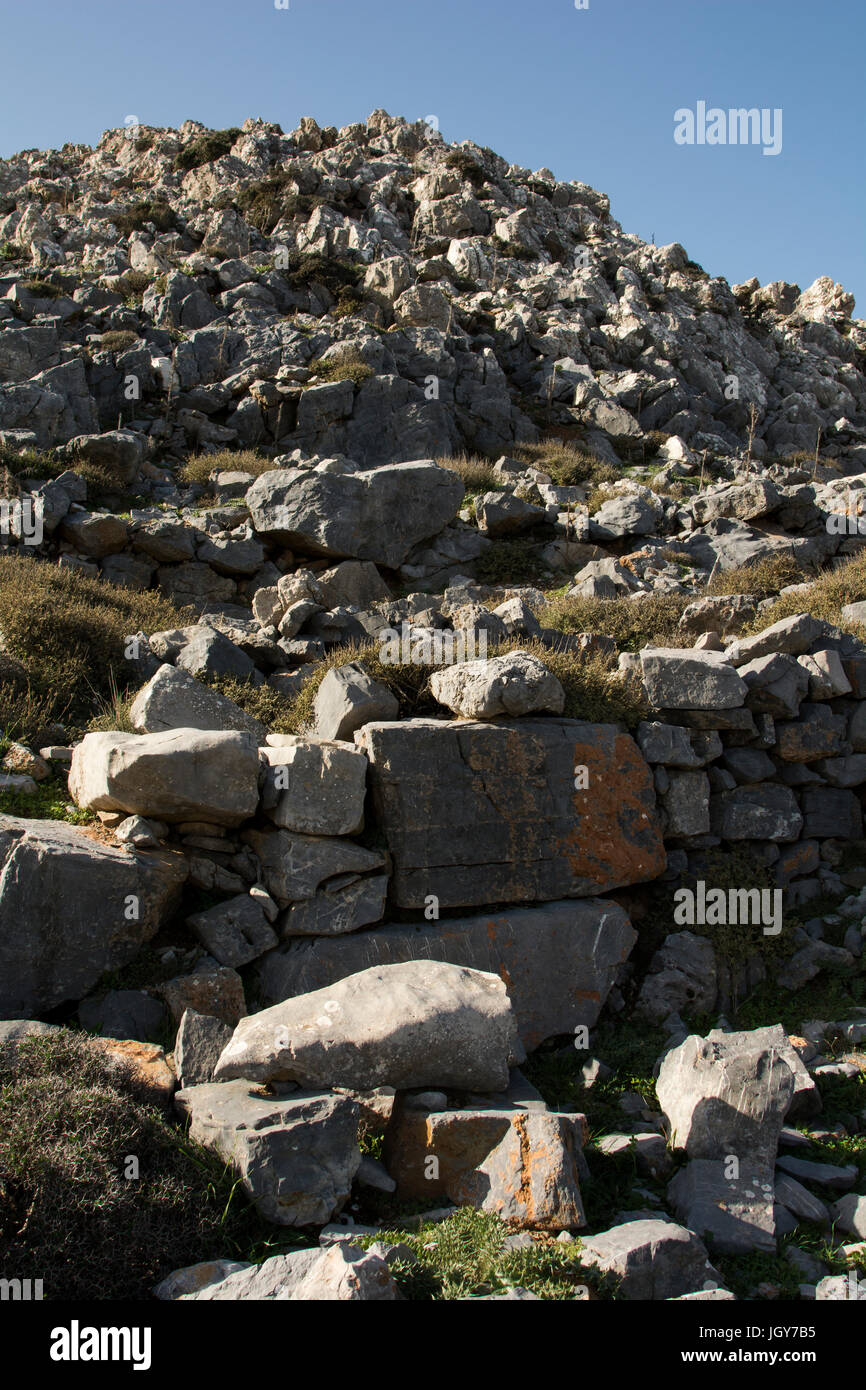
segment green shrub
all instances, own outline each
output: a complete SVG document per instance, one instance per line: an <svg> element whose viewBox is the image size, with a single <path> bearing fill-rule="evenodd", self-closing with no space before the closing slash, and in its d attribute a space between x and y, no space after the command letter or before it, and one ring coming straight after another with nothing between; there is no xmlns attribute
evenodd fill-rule
<svg viewBox="0 0 866 1390"><path fill-rule="evenodd" d="M241 128L227 128L222 130L210 131L195 137L184 145L175 158L174 165L179 172L188 172L205 164L213 162L225 156L242 133Z"/></svg>
<svg viewBox="0 0 866 1390"><path fill-rule="evenodd" d="M93 812L76 807L71 803L68 790L65 786L52 778L37 784L37 792L29 794L14 790L0 790L0 813L26 819L50 819L78 825L88 823L96 819Z"/></svg>
<svg viewBox="0 0 866 1390"><path fill-rule="evenodd" d="M161 1112L141 1098L133 1073L85 1037L66 1031L22 1040L16 1057L0 1053L0 1264L6 1277L42 1279L48 1300L149 1299L153 1286L175 1268L203 1260L242 1255L272 1237L238 1190L234 1178L219 1159L187 1139ZM136 1156L139 1176L133 1180L124 1176L127 1156Z"/></svg>
<svg viewBox="0 0 866 1390"><path fill-rule="evenodd" d="M544 1235L537 1238L530 1249L511 1250L504 1243L510 1231L498 1216L464 1207L442 1222L425 1224L418 1230L388 1230L388 1241L408 1245L419 1263L397 1262L390 1267L403 1297L414 1301L457 1300L523 1287L545 1300L574 1300L576 1287L596 1282L593 1276L580 1269L578 1243L565 1246ZM359 1243L366 1247L373 1243L374 1237L362 1237Z"/></svg>
<svg viewBox="0 0 866 1390"><path fill-rule="evenodd" d="M295 191L296 185L292 174L286 171L279 171L261 180L257 181L238 191L233 198L234 204L247 222L268 237L280 221L300 213L307 215L325 202L319 195L302 195Z"/></svg>
<svg viewBox="0 0 866 1390"><path fill-rule="evenodd" d="M456 170L464 180L470 183L476 190L480 190L488 180L482 167L473 156L466 152L458 149L450 152L446 160L446 166Z"/></svg>

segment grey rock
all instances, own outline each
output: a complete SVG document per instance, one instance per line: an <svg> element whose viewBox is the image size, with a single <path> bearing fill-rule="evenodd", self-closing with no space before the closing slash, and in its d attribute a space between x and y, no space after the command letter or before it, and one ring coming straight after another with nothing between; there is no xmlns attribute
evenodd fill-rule
<svg viewBox="0 0 866 1390"><path fill-rule="evenodd" d="M304 1084L368 1088L385 1084L403 1088L435 1083L460 1089L500 1091L508 1086L508 1064L524 1059L511 1006L503 981L489 974L435 961L417 962L370 968L316 992L291 999L241 1021L216 1070L217 1079L296 1080Z"/></svg>
<svg viewBox="0 0 866 1390"><path fill-rule="evenodd" d="M219 1056L231 1038L233 1029L231 1025L213 1016L200 1014L192 1009L185 1009L177 1032L174 1050L174 1063L180 1086L186 1088L211 1082Z"/></svg>
<svg viewBox="0 0 866 1390"><path fill-rule="evenodd" d="M549 1037L574 1033L576 1026L592 1027L637 937L624 911L611 900L583 899L417 925L388 925L331 940L323 939L292 943L265 956L255 968L262 1001L271 1003L326 988L338 980L373 966L412 960L441 960L501 976L506 982L524 1045L532 1049Z"/></svg>
<svg viewBox="0 0 866 1390"><path fill-rule="evenodd" d="M189 1087L176 1093L175 1106L190 1119L190 1138L213 1150L237 1169L244 1189L264 1217L282 1226L325 1224L346 1204L361 1157L357 1144L358 1105L346 1097L324 1093L297 1091L289 1095L265 1097L244 1079Z"/></svg>
<svg viewBox="0 0 866 1390"><path fill-rule="evenodd" d="M236 969L254 960L277 945L278 937L268 923L262 908L253 898L247 895L239 895L231 899L187 918L186 922L210 954L222 965Z"/></svg>
<svg viewBox="0 0 866 1390"><path fill-rule="evenodd" d="M145 686L139 691L130 708L130 718L135 728L147 734L182 728L192 728L213 731L244 731L253 735L258 743L264 742L266 726L246 713L228 697L204 685L183 669L163 664Z"/></svg>
<svg viewBox="0 0 866 1390"><path fill-rule="evenodd" d="M646 647L640 653L641 671L648 698L654 706L661 709L724 710L742 706L748 688L722 654L714 652Z"/></svg>
<svg viewBox="0 0 866 1390"><path fill-rule="evenodd" d="M348 663L340 667L329 670L322 681L315 699L313 722L316 735L324 740L349 740L356 731L371 721L394 719L399 715L399 705L397 699L383 683L372 680L358 663Z"/></svg>
<svg viewBox="0 0 866 1390"><path fill-rule="evenodd" d="M459 663L432 674L431 685L434 697L453 712L468 719L491 719L501 716L514 717L542 711L561 715L565 702L565 693L560 682L537 657L525 652L515 651L495 658Z"/></svg>
<svg viewBox="0 0 866 1390"><path fill-rule="evenodd" d="M167 821L204 820L223 825L235 825L254 814L258 803L258 742L250 733L207 731L185 728L138 736L119 733L90 733L76 746L69 775L69 791L78 805L92 810L119 811L155 817Z"/></svg>
<svg viewBox="0 0 866 1390"><path fill-rule="evenodd" d="M99 843L64 823L1 816L0 823L0 1012L6 1018L27 1018L50 1010L67 1000L84 998L105 972L125 966L155 934L173 908L187 873L183 857L167 853L131 853ZM128 913L134 902L137 916Z"/></svg>
<svg viewBox="0 0 866 1390"><path fill-rule="evenodd" d="M654 1300L669 1299L698 1291L708 1282L719 1283L720 1277L709 1261L706 1249L700 1239L690 1231L669 1221L642 1220L623 1224L596 1235L583 1238L580 1256L581 1264L611 1277L621 1297L626 1300Z"/></svg>

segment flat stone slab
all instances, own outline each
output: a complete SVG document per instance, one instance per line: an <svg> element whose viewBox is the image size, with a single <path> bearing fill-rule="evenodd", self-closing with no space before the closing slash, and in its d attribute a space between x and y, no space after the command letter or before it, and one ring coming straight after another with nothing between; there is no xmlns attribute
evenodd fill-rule
<svg viewBox="0 0 866 1390"><path fill-rule="evenodd" d="M354 738L370 759L370 782L376 817L393 858L392 903L403 908L424 908L432 894L442 909L582 897L658 877L666 862L651 773L632 737L615 726L552 718L497 722L416 720L368 723Z"/></svg>
<svg viewBox="0 0 866 1390"><path fill-rule="evenodd" d="M264 956L256 965L258 987L263 1003L270 1004L327 987L342 978L374 966L414 960L440 960L497 975L506 983L523 1043L530 1050L549 1037L572 1033L578 1025L593 1026L622 965L638 936L621 906L609 900L583 899L418 925L393 924L341 937L292 942Z"/></svg>

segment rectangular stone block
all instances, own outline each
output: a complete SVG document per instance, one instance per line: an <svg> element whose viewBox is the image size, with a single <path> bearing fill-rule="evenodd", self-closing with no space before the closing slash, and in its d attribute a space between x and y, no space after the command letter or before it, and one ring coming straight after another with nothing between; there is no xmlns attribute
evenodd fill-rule
<svg viewBox="0 0 866 1390"><path fill-rule="evenodd" d="M269 953L255 966L261 1002L267 1006L326 987L370 967L414 960L439 960L499 975L509 992L523 1043L529 1050L550 1037L572 1033L578 1025L593 1026L612 986L619 966L625 961L637 937L624 910L611 900L559 901L536 907L414 925L393 924L338 937L292 942Z"/></svg>
<svg viewBox="0 0 866 1390"><path fill-rule="evenodd" d="M419 720L368 723L356 735L356 742L368 755L375 818L393 859L392 902L400 908L424 908L432 894L441 908L482 906L586 896L658 877L666 862L651 773L631 736L614 725L597 725L566 719L527 719L490 722Z"/></svg>

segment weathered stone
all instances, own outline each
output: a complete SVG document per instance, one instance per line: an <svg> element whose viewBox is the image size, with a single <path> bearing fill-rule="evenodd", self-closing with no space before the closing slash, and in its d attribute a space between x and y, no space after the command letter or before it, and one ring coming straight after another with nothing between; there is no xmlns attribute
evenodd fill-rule
<svg viewBox="0 0 866 1390"><path fill-rule="evenodd" d="M363 753L350 745L298 737L267 749L267 756L273 775L275 769L282 769L281 775L275 779L278 801L268 813L276 825L289 831L324 836L353 835L363 828L367 762Z"/></svg>
<svg viewBox="0 0 866 1390"><path fill-rule="evenodd" d="M647 647L640 652L641 672L649 700L658 709L724 710L742 706L747 692L745 684L722 654L710 651L698 652L693 650L653 648Z"/></svg>
<svg viewBox="0 0 866 1390"><path fill-rule="evenodd" d="M370 875L346 885L336 885L331 889L316 893L312 898L293 904L284 915L280 924L280 936L284 939L307 936L338 936L381 921L384 915L388 886L387 875Z"/></svg>
<svg viewBox="0 0 866 1390"><path fill-rule="evenodd" d="M793 1049L780 1029L756 1030L754 1034L712 1032L706 1039L693 1035L664 1056L657 1081L657 1095L669 1122L674 1144L688 1152L690 1163L678 1173L668 1189L676 1214L700 1234L710 1234L721 1250L775 1250L773 1170L779 1136L795 1091L795 1075L788 1059ZM736 1169L730 1167L728 1156L736 1157Z"/></svg>
<svg viewBox="0 0 866 1390"><path fill-rule="evenodd" d="M69 791L77 804L90 810L119 810L169 821L200 819L233 826L254 814L258 803L258 741L250 733L205 731L186 728L145 735L114 733L90 733L76 746L69 775Z"/></svg>
<svg viewBox="0 0 866 1390"><path fill-rule="evenodd" d="M836 715L825 705L803 704L796 722L777 724L777 749L779 757L789 762L806 763L836 756L846 751L846 719L842 716Z"/></svg>
<svg viewBox="0 0 866 1390"><path fill-rule="evenodd" d="M218 1019L233 1026L247 1013L242 979L234 969L221 966L210 957L204 957L190 974L178 976L155 987L155 992L165 1001L175 1025L179 1025L185 1011L189 1009Z"/></svg>
<svg viewBox="0 0 866 1390"><path fill-rule="evenodd" d="M712 797L710 803L712 832L727 840L769 840L779 842L797 841L803 829L803 819L794 794L789 788L773 784L760 784L756 786L739 787Z"/></svg>
<svg viewBox="0 0 866 1390"><path fill-rule="evenodd" d="M267 1097L244 1079L185 1088L174 1096L178 1110L190 1118L190 1138L213 1150L237 1169L244 1188L264 1218L286 1227L326 1223L340 1210L348 1198L361 1155L357 1145L358 1106L346 1097L303 1091Z"/></svg>
<svg viewBox="0 0 866 1390"><path fill-rule="evenodd" d="M699 836L709 833L710 827L709 801L710 797L710 782L707 774L701 771L672 771L668 776L668 788L661 798L666 818L666 835L670 838Z"/></svg>
<svg viewBox="0 0 866 1390"><path fill-rule="evenodd" d="M386 1167L396 1181L399 1199L421 1201L445 1198L459 1205L494 1213L514 1229L562 1230L586 1225L580 1190L581 1152L585 1120L583 1116L500 1109L445 1110L429 1113L403 1107L389 1125L384 1152ZM431 1177L428 1159L433 1155L438 1161L438 1174Z"/></svg>
<svg viewBox="0 0 866 1390"><path fill-rule="evenodd" d="M253 735L258 743L264 741L266 726L243 711L234 701L205 685L184 670L163 663L151 679L138 693L130 709L130 718L135 728L147 734L182 728L201 729L211 731L244 731Z"/></svg>
<svg viewBox="0 0 866 1390"><path fill-rule="evenodd" d="M397 699L384 684L370 678L358 663L348 663L327 672L320 685L315 699L313 721L316 735L323 740L350 740L354 732L370 721L395 718L400 710Z"/></svg>
<svg viewBox="0 0 866 1390"><path fill-rule="evenodd" d="M505 984L496 976L435 961L375 967L340 980L326 989L289 1000L241 1021L216 1070L217 1079L296 1080L304 1084L368 1088L384 1084L402 1088L431 1084L486 1091L504 1090L508 1084L508 1064L524 1058Z"/></svg>
<svg viewBox="0 0 866 1390"><path fill-rule="evenodd" d="M493 724L418 720L368 724L355 739L370 759L370 781L376 817L394 860L392 899L400 907L426 907L428 895L435 895L441 907L463 907L579 896L657 877L665 863L650 773L631 737L614 726L549 719Z"/></svg>
<svg viewBox="0 0 866 1390"><path fill-rule="evenodd" d="M175 904L187 873L185 861L178 854L129 852L111 847L72 827L56 822L0 816L0 1013L6 1018L27 1018L88 994L105 971L128 965L143 944L150 940ZM137 915L130 917L129 908L134 900Z"/></svg>
<svg viewBox="0 0 866 1390"><path fill-rule="evenodd" d="M690 1231L669 1221L653 1220L638 1220L614 1227L597 1235L582 1238L580 1259L583 1266L610 1276L621 1297L627 1300L662 1300L697 1291L708 1282L718 1283L720 1276L710 1263L704 1244Z"/></svg>
<svg viewBox="0 0 866 1390"><path fill-rule="evenodd" d="M715 954L712 944L707 937L684 931L668 935L663 944L653 955L638 996L636 1012L660 1021L684 1010L692 1014L711 1010L716 1000L718 984Z"/></svg>
<svg viewBox="0 0 866 1390"><path fill-rule="evenodd" d="M824 634L827 625L805 612L779 621L753 636L740 639L731 644L727 652L728 659L738 667L759 657L774 653L783 653L799 655L809 650L813 643Z"/></svg>
<svg viewBox="0 0 866 1390"><path fill-rule="evenodd" d="M260 861L264 885L271 896L281 906L312 898L321 886L327 887L328 881L344 874L356 874L381 870L385 863L383 855L347 840L295 834L284 830L264 831L250 830L243 836Z"/></svg>
<svg viewBox="0 0 866 1390"><path fill-rule="evenodd" d="M372 1249L367 1251L346 1241L324 1249L315 1247L272 1257L257 1265L238 1265L226 1270L221 1278L213 1278L209 1271L215 1266L207 1266L194 1285L196 1266L174 1273L156 1289L156 1296L164 1299L178 1298L189 1301L395 1301L399 1294L386 1260ZM184 1275L187 1279L183 1285L178 1282ZM186 1282L193 1286L186 1292Z"/></svg>
<svg viewBox="0 0 866 1390"><path fill-rule="evenodd" d="M863 817L860 801L853 791L836 789L828 787L806 787L802 793L803 823L803 835L807 838L839 838L845 840L859 840L862 835Z"/></svg>
<svg viewBox="0 0 866 1390"><path fill-rule="evenodd" d="M336 981L375 965L386 965L409 960L442 960L498 975L505 981L515 1012L522 1041L532 1049L549 1037L574 1033L575 1027L594 1025L622 964L637 938L623 909L611 900L584 899L419 925L390 925L329 941L324 939L293 943L268 954L256 967L260 995L267 1004L327 987Z"/></svg>
<svg viewBox="0 0 866 1390"><path fill-rule="evenodd" d="M233 1031L231 1025L215 1017L201 1014L192 1009L185 1009L177 1032L174 1050L174 1061L179 1083L182 1088L201 1085L212 1081L215 1068L221 1052L230 1040Z"/></svg>
<svg viewBox="0 0 866 1390"><path fill-rule="evenodd" d="M238 896L187 918L187 924L212 956L222 965L236 969L254 960L278 944L277 935L268 924L261 906L247 894Z"/></svg>
<svg viewBox="0 0 866 1390"><path fill-rule="evenodd" d="M438 467L431 459L383 466L360 473L324 473L291 469L266 472L257 479L245 496L256 532L302 553L373 561L393 569L402 564L415 544L438 533L457 515L464 493L463 483L453 471Z"/></svg>
<svg viewBox="0 0 866 1390"><path fill-rule="evenodd" d="M561 715L565 702L565 693L559 680L535 657L528 653L517 651L491 659L458 663L432 674L431 687L435 698L453 712L469 719L491 719L500 716L512 717L543 711Z"/></svg>

